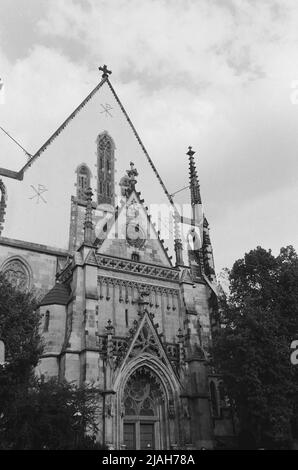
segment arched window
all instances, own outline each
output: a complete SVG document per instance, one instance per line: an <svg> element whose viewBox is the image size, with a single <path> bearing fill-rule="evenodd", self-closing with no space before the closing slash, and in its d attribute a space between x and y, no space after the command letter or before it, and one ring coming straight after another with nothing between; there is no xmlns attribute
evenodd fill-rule
<svg viewBox="0 0 298 470"><path fill-rule="evenodd" d="M49 328L50 318L50 312L48 309L45 314L44 328L44 332L48 332Z"/></svg>
<svg viewBox="0 0 298 470"><path fill-rule="evenodd" d="M105 132L99 135L97 139L98 172L98 203L105 203L113 205L114 191L114 152L115 146L111 137Z"/></svg>
<svg viewBox="0 0 298 470"><path fill-rule="evenodd" d="M18 289L22 291L29 289L30 285L30 276L28 268L22 260L14 258L9 261L3 266L2 271L6 278L11 284L13 287Z"/></svg>
<svg viewBox="0 0 298 470"><path fill-rule="evenodd" d="M90 186L90 171L88 167L84 164L82 164L77 170L77 198L82 201L86 201L86 191Z"/></svg>
<svg viewBox="0 0 298 470"><path fill-rule="evenodd" d="M3 229L4 220L5 216L5 212L7 195L6 188L2 180L0 180L0 236Z"/></svg>

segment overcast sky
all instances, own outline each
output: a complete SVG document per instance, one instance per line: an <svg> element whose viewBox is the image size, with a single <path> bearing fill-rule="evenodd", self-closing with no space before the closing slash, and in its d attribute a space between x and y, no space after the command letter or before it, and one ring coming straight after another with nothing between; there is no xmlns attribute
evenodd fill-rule
<svg viewBox="0 0 298 470"><path fill-rule="evenodd" d="M298 187L297 183L298 163L298 98L295 94L295 79L298 87L298 2L294 0L156 0L0 0L0 76L5 84L5 103L0 105L0 124L19 140L33 154L39 147L96 84L101 77L96 67L106 63L113 72L111 80L171 193L187 184L188 176L186 153L189 144L195 148L204 207L210 225L217 272L258 245L278 251L281 246L292 244L298 249ZM0 139L0 167L18 169L27 161L24 153ZM187 201L187 191L176 197L179 202Z"/></svg>

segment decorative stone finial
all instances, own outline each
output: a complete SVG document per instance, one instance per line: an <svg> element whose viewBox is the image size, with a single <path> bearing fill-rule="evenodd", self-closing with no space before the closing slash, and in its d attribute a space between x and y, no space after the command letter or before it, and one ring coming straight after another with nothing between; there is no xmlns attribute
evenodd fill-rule
<svg viewBox="0 0 298 470"><path fill-rule="evenodd" d="M106 329L108 334L112 334L114 330L114 328L112 324L112 321L109 319L107 323L107 326L104 328Z"/></svg>
<svg viewBox="0 0 298 470"><path fill-rule="evenodd" d="M130 170L127 170L127 174L129 178L130 189L132 190L134 189L137 182L136 177L138 176L138 172L134 166L134 163L132 162L130 162Z"/></svg>
<svg viewBox="0 0 298 470"><path fill-rule="evenodd" d="M108 78L111 73L112 75L112 71L108 70L108 68L105 64L104 66L100 66L98 69L103 72L102 76L103 80L104 78Z"/></svg>

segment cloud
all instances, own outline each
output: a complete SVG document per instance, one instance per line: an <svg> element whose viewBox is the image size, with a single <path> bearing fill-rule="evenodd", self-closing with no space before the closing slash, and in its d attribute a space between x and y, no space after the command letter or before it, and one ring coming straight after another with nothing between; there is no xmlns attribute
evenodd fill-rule
<svg viewBox="0 0 298 470"><path fill-rule="evenodd" d="M35 151L90 90L98 79L97 66L106 63L113 69L112 81L128 111L157 167L171 192L181 188L187 181L186 153L188 145L192 145L197 152L203 197L211 227L223 231L225 222L237 225L237 219L243 222L242 209L250 206L261 207L258 202L263 200L262 211L280 208L280 195L295 189L298 166L296 155L297 143L298 106L291 104L291 82L298 77L297 39L298 6L295 1L178 0L174 1L158 0L143 2L137 0L97 1L51 0L39 8L33 3L32 25L27 17L28 36L25 51L21 47L22 37L11 36L11 29L2 17L1 22L15 49L0 47L0 64L6 75L7 101L5 107L0 107L0 121L19 138L30 151ZM229 248L217 253L220 264L230 263L233 258L233 242ZM21 152L18 156L9 152L9 164L17 165L26 158ZM261 233L268 221L256 218ZM245 236L238 227L234 227L236 237ZM187 196L187 192L178 195L177 200L183 202ZM297 234L293 224L292 239ZM274 243L278 244L278 228ZM280 240L284 239L280 231Z"/></svg>

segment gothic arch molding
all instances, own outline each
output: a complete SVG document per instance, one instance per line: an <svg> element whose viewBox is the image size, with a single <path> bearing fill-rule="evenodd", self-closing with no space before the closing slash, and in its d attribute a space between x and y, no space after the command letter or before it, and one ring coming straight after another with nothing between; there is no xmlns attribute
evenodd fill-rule
<svg viewBox="0 0 298 470"><path fill-rule="evenodd" d="M176 377L172 376L163 363L158 359L149 354L143 354L133 359L121 368L115 380L113 389L116 391L114 406L115 406L114 421L114 434L117 448L120 448L124 441L124 433L125 411L124 399L127 397L126 388L130 380L139 373L142 377L142 371L146 373L148 377L151 377L155 387L159 384L160 394L164 397L159 406L163 411L159 416L159 420L156 428L157 432L156 437L156 448L161 449L169 449L172 444L176 444L179 440L179 417L180 413L179 404L179 394L181 387Z"/></svg>
<svg viewBox="0 0 298 470"><path fill-rule="evenodd" d="M31 286L32 286L33 274L32 270L30 266L25 259L20 256L12 256L4 261L0 269L0 272L2 272L13 286L21 290L30 290Z"/></svg>
<svg viewBox="0 0 298 470"><path fill-rule="evenodd" d="M170 374L168 370L165 366L161 361L150 354L145 353L135 358L134 358L120 368L114 383L114 389L118 392L123 393L124 388L127 381L130 376L138 369L142 367L146 367L152 370L152 372L156 374L159 379L167 392L167 397L169 400L175 398L173 397L181 391L181 387L176 376Z"/></svg>

